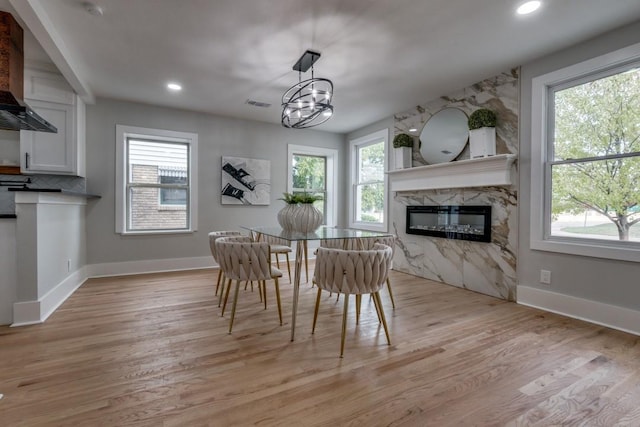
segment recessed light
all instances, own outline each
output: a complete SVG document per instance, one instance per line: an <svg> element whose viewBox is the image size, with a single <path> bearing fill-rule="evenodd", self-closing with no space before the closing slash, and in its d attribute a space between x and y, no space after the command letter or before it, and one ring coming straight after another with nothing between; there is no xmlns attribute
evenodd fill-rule
<svg viewBox="0 0 640 427"><path fill-rule="evenodd" d="M529 14L537 10L541 5L541 1L535 0L533 1L529 1L522 4L517 8L516 12L521 15L524 15Z"/></svg>
<svg viewBox="0 0 640 427"><path fill-rule="evenodd" d="M182 90L182 86L181 85L177 83L172 82L167 84L167 88L172 91L178 91Z"/></svg>
<svg viewBox="0 0 640 427"><path fill-rule="evenodd" d="M413 128L409 129L409 132L416 132L417 130L417 128Z"/></svg>

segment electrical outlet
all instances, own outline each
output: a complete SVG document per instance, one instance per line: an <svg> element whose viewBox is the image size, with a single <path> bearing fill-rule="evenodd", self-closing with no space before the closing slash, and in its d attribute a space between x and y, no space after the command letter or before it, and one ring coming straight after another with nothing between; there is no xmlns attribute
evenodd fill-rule
<svg viewBox="0 0 640 427"><path fill-rule="evenodd" d="M68 259L67 262L67 271L70 272L71 264L71 259Z"/></svg>
<svg viewBox="0 0 640 427"><path fill-rule="evenodd" d="M540 283L547 284L551 284L551 271L545 270L541 270L540 273Z"/></svg>

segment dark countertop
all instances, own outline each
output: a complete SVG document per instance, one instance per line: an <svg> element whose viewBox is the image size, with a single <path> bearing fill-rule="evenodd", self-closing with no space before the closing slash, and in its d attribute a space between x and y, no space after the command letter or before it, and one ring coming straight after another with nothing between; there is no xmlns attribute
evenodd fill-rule
<svg viewBox="0 0 640 427"><path fill-rule="evenodd" d="M79 192L72 191L58 188L31 188L17 187L8 188L8 191L29 192L39 192L60 193L66 195L76 196L88 198L101 198L101 196Z"/></svg>
<svg viewBox="0 0 640 427"><path fill-rule="evenodd" d="M0 214L0 219L13 219L17 218L16 214Z"/></svg>

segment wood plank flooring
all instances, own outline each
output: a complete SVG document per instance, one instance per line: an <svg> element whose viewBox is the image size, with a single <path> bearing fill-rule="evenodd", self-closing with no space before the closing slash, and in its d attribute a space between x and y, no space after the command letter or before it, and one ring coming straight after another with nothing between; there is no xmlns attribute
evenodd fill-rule
<svg viewBox="0 0 640 427"><path fill-rule="evenodd" d="M281 284L285 325L279 326L273 284L268 284L269 308L264 310L257 291L241 291L233 334L227 335L229 314L221 317L214 291L217 270L192 271L88 280L45 324L18 328L0 328L0 426L305 426L444 426L457 425L490 426L570 425L583 426L640 426L640 337L491 298L486 296L392 271L396 307L393 311L385 289L382 294L393 344L388 347L371 299L363 298L361 323L356 327L352 301L344 359L339 359L342 301L324 294L315 335L310 335L315 289L302 283L296 341L289 342L292 287L284 277Z"/></svg>

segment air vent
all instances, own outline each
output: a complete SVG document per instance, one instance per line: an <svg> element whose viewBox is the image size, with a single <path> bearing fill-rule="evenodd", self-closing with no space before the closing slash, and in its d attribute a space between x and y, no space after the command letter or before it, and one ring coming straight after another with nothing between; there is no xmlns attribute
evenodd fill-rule
<svg viewBox="0 0 640 427"><path fill-rule="evenodd" d="M245 103L256 107L263 108L267 108L271 106L271 104L269 103L262 102L249 99L247 99Z"/></svg>

